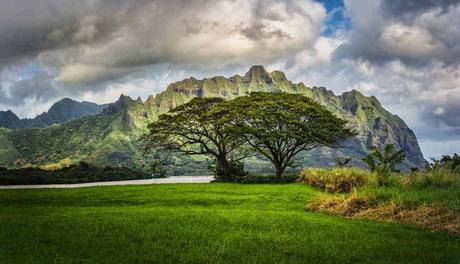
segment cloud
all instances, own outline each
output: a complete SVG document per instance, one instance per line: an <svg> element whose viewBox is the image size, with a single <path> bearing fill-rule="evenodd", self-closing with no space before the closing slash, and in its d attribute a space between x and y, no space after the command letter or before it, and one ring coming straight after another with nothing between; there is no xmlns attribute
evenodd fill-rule
<svg viewBox="0 0 460 264"><path fill-rule="evenodd" d="M385 27L378 40L383 51L387 54L403 58L416 59L430 57L440 57L443 47L441 43L433 38L429 31L418 26L408 26L400 23L396 23Z"/></svg>
<svg viewBox="0 0 460 264"><path fill-rule="evenodd" d="M296 52L312 46L319 36L323 22L326 18L326 11L322 5L308 0L265 1L257 0L225 0L221 1L199 0L152 1L142 0L128 1L84 0L70 1L44 0L32 1L20 0L14 2L2 0L0 39L1 47L0 60L10 63L19 61L23 58L36 57L42 63L56 69L56 81L64 86L94 86L133 74L145 72L146 67L157 64L167 63L193 69L200 68L204 69L221 68L231 65L248 65L256 63L270 63L281 57L293 56ZM24 19L24 14L32 14Z"/></svg>
<svg viewBox="0 0 460 264"><path fill-rule="evenodd" d="M422 143L427 141L427 151L438 151L443 140L460 141L460 110L458 106L460 90L460 0L410 0L406 1L386 0L345 0L343 5L336 6L327 1L328 13L323 5L310 0L130 0L76 0L72 1L52 0L0 0L0 107L12 109L28 117L60 96L66 96L104 103L114 100L122 93L145 98L164 89L168 83L192 76L199 78L245 72L250 65L263 64L268 68L284 70L290 79L312 86L325 86L339 94L347 90L356 89L368 95L375 95L386 108L402 117L415 131ZM27 70L29 64L38 65L37 69Z"/></svg>
<svg viewBox="0 0 460 264"><path fill-rule="evenodd" d="M458 28L460 21L460 1L399 1L400 5L390 1L380 0L376 1L354 0L356 1L346 1L347 12L351 19L353 26L349 41L340 47L334 55L338 58L350 58L355 59L359 58L376 63L384 63L396 59L415 65L427 65L434 59L448 64L457 63L460 55L460 32Z"/></svg>
<svg viewBox="0 0 460 264"><path fill-rule="evenodd" d="M382 2L382 9L384 13L388 16L393 17L400 17L406 15L416 15L431 9L440 9L444 11L451 6L460 3L460 0L435 0L437 1L429 0L407 0L403 1L397 0L387 0Z"/></svg>
<svg viewBox="0 0 460 264"><path fill-rule="evenodd" d="M53 84L52 81L52 77L48 73L44 72L37 72L32 78L28 79L24 79L14 82L9 86L2 89L2 93L0 95L0 103L4 104L15 105L22 105L27 100L47 100L50 98L55 98L60 93Z"/></svg>

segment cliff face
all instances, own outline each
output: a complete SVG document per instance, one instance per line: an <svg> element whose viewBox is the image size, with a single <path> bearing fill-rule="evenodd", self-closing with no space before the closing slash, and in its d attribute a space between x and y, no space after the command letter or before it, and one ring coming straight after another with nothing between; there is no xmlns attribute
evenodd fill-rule
<svg viewBox="0 0 460 264"><path fill-rule="evenodd" d="M243 77L236 75L229 78L217 77L198 80L191 78L169 85L165 92L146 102L156 105L163 113L171 108L184 103L196 96L215 97L223 97L229 99L256 91L298 93L314 99L339 116L348 120L359 133L357 137L345 143L345 148L336 150L321 148L303 155L302 162L309 165L330 166L334 165L333 160L334 156L346 155L354 157L354 165L364 165L359 158L365 156L373 145L382 146L386 144L395 144L397 148L405 150L407 157L404 167L409 168L413 166L422 167L425 162L414 133L405 123L402 119L384 109L378 100L374 97L367 97L355 90L350 91L338 96L322 87L309 88L302 83L295 84L288 80L283 72L279 71L268 72L261 66L253 66Z"/></svg>
<svg viewBox="0 0 460 264"><path fill-rule="evenodd" d="M360 134L356 137L347 141L342 149L320 148L310 152L301 154L298 161L304 166L334 166L333 160L334 156L353 156L355 165L364 165L359 159L366 155L372 145L382 146L391 143L404 150L408 156L403 168L421 167L425 162L414 134L401 119L385 110L375 97L367 97L356 91L351 91L338 96L322 87L309 88L302 83L295 84L289 81L281 71L268 72L261 66L254 66L243 76L236 75L229 78L221 77L206 78L202 80L191 78L170 84L165 91L142 102L122 95L118 101L110 105L100 114L85 117L59 125L44 128L0 133L0 141L8 141L14 149L8 158L0 158L0 165L23 166L28 163L39 164L59 164L66 160L74 161L85 160L103 165L139 165L146 161L138 141L141 134L146 131L147 125L172 108L187 102L196 96L232 98L245 95L254 91L299 93L317 101L339 116L346 119ZM256 170L267 167L261 159L250 159L247 163L248 168ZM183 164L178 162L179 173L190 173L194 163ZM193 161L199 164L199 158ZM52 137L54 143L49 142Z"/></svg>

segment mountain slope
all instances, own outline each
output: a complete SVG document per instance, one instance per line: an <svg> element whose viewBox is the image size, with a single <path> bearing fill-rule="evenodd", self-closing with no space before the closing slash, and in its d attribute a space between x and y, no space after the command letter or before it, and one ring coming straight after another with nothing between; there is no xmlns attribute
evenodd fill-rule
<svg viewBox="0 0 460 264"><path fill-rule="evenodd" d="M295 84L289 81L281 71L268 72L261 66L254 66L243 76L236 75L229 78L221 77L206 78L202 80L191 78L170 84L164 92L150 97L144 102L122 95L118 101L109 105L101 114L85 117L65 123L44 128L14 131L8 130L0 131L0 140L9 148L8 155L0 157L0 164L11 166L25 166L31 163L51 167L82 160L102 165L117 165L138 166L149 160L144 157L138 139L146 129L147 124L157 119L158 115L188 101L197 96L217 96L229 99L255 91L299 93L314 99L339 116L347 119L354 128L359 132L358 136L346 142L340 150L322 148L300 155L299 162L304 166L332 166L334 155L354 157L354 165L364 165L359 159L367 154L373 144L380 145L391 143L406 151L408 157L404 167L407 169L413 166L423 167L424 159L414 134L401 119L385 110L375 97L367 97L356 91L351 91L338 96L322 87L309 88L302 83ZM203 158L197 157L191 163L189 157L176 157L176 174L199 172L204 171ZM247 161L247 167L252 170L264 171L270 169L266 162L256 157Z"/></svg>
<svg viewBox="0 0 460 264"><path fill-rule="evenodd" d="M32 119L20 119L11 111L0 112L0 127L12 129L18 129L39 127L43 127L55 124L61 123L80 118L81 117L100 113L107 105L100 105L93 103L82 101L84 102L78 102L69 98L65 98L52 105L48 112L43 113Z"/></svg>

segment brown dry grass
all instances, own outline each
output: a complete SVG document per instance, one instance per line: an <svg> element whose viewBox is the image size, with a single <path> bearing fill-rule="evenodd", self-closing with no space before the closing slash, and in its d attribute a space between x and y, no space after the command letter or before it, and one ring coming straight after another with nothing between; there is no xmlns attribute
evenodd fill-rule
<svg viewBox="0 0 460 264"><path fill-rule="evenodd" d="M399 205L393 202L388 204L379 204L376 198L371 196L358 197L354 192L349 198L340 197L324 196L309 204L304 208L308 211L316 211L336 215L340 215L351 218L360 218L384 221L395 221L410 222L435 231L445 231L453 234L460 235L460 213L451 210L445 206L441 205L424 205L414 208Z"/></svg>

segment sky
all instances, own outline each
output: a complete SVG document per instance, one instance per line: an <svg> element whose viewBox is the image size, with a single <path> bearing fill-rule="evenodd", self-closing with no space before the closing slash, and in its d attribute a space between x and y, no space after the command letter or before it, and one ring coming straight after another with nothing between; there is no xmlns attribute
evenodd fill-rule
<svg viewBox="0 0 460 264"><path fill-rule="evenodd" d="M199 78L220 75L228 76L245 73L251 65L262 64L269 70L283 70L289 79L311 86L324 86L338 94L355 89L367 95L375 95L389 111L400 116L414 130L426 159L460 151L460 0L331 0L59 0L0 0L0 111L10 109L21 117L32 117L48 109L54 102L64 97L101 103L114 102L121 93L142 98L161 92L169 83L193 76Z"/></svg>

